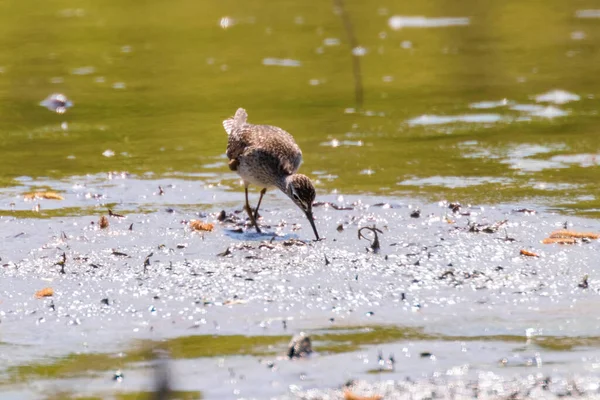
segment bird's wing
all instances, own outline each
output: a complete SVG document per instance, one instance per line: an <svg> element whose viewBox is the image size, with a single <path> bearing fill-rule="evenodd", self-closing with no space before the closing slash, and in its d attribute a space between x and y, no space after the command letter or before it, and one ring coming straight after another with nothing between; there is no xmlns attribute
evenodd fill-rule
<svg viewBox="0 0 600 400"><path fill-rule="evenodd" d="M253 158L255 160L269 160L269 165L271 165L282 174L288 175L296 173L302 161L302 153L290 134L280 128L265 125L246 124L235 126L228 138L227 157L231 160L235 160L239 163L241 157Z"/></svg>
<svg viewBox="0 0 600 400"><path fill-rule="evenodd" d="M227 148L226 153L229 160L237 159L245 150L250 144L249 137L249 133L247 129L235 127L229 135Z"/></svg>
<svg viewBox="0 0 600 400"><path fill-rule="evenodd" d="M223 126L227 134L227 135L231 135L234 130L235 129L242 126L246 123L248 116L246 112L243 108L239 108L236 112L234 116L227 119L223 121Z"/></svg>
<svg viewBox="0 0 600 400"><path fill-rule="evenodd" d="M274 173L279 176L284 176L294 174L297 169L292 161L285 157L281 157L271 151L261 148L253 146L248 146L237 160L253 160L253 162L258 161L263 165L272 167Z"/></svg>

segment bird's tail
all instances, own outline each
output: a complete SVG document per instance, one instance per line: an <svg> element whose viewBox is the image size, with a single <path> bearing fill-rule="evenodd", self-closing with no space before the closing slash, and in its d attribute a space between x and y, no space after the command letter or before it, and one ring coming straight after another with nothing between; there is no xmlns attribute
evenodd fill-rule
<svg viewBox="0 0 600 400"><path fill-rule="evenodd" d="M248 116L246 112L243 108L239 108L236 112L234 116L223 121L223 126L228 135L232 133L234 129L241 126L246 123Z"/></svg>

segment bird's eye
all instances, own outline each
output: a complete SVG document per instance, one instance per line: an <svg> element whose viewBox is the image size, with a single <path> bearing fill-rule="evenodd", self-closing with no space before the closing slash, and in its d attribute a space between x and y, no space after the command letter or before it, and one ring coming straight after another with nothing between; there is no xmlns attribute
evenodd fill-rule
<svg viewBox="0 0 600 400"><path fill-rule="evenodd" d="M300 202L300 200L299 196L295 193L293 193L293 199L299 202Z"/></svg>

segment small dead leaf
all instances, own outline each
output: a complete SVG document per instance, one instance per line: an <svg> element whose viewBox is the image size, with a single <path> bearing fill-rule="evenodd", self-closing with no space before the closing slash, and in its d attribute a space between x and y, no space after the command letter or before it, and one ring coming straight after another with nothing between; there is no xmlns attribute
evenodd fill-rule
<svg viewBox="0 0 600 400"><path fill-rule="evenodd" d="M109 221L107 217L103 215L100 217L99 224L100 228L103 229L108 228L109 226Z"/></svg>
<svg viewBox="0 0 600 400"><path fill-rule="evenodd" d="M549 237L542 240L543 245L544 244L576 244L577 240L574 238L553 238Z"/></svg>
<svg viewBox="0 0 600 400"><path fill-rule="evenodd" d="M600 234L591 232L581 232L569 230L558 230L550 233L550 238L566 238L589 239L600 239Z"/></svg>
<svg viewBox="0 0 600 400"><path fill-rule="evenodd" d="M47 287L36 292L35 295L36 298L41 299L39 298L49 297L53 296L54 292L52 288L48 287Z"/></svg>
<svg viewBox="0 0 600 400"><path fill-rule="evenodd" d="M527 250L523 249L521 251L520 249L520 254L524 256L535 257L540 257L537 254Z"/></svg>
<svg viewBox="0 0 600 400"><path fill-rule="evenodd" d="M55 192L48 191L46 192L37 192L29 193L24 196L25 200L43 199L54 200L64 200L64 198L59 194Z"/></svg>
<svg viewBox="0 0 600 400"><path fill-rule="evenodd" d="M211 232L214 228L214 224L210 223L206 223L202 221L198 220L190 220L189 223L190 228L191 228L196 231L204 231Z"/></svg>
<svg viewBox="0 0 600 400"><path fill-rule="evenodd" d="M349 390L344 390L343 394L345 400L381 400L383 397L380 395L363 396L354 393Z"/></svg>

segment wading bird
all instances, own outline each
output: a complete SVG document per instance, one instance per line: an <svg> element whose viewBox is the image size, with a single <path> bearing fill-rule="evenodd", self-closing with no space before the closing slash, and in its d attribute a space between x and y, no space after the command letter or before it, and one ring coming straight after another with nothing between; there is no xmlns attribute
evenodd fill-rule
<svg viewBox="0 0 600 400"><path fill-rule="evenodd" d="M311 181L307 176L296 173L302 161L302 152L289 133L278 127L267 125L255 125L247 122L248 115L243 108L239 108L234 116L223 121L224 128L228 135L227 156L229 160L229 168L239 174L243 181L245 188L245 209L251 221L257 232L262 233L257 222L258 212L262 199L268 188L277 187L284 193L304 212L312 227L317 240L319 239L312 212L312 207L315 197L315 190ZM248 200L248 187L251 183L262 188L256 209L253 213Z"/></svg>

